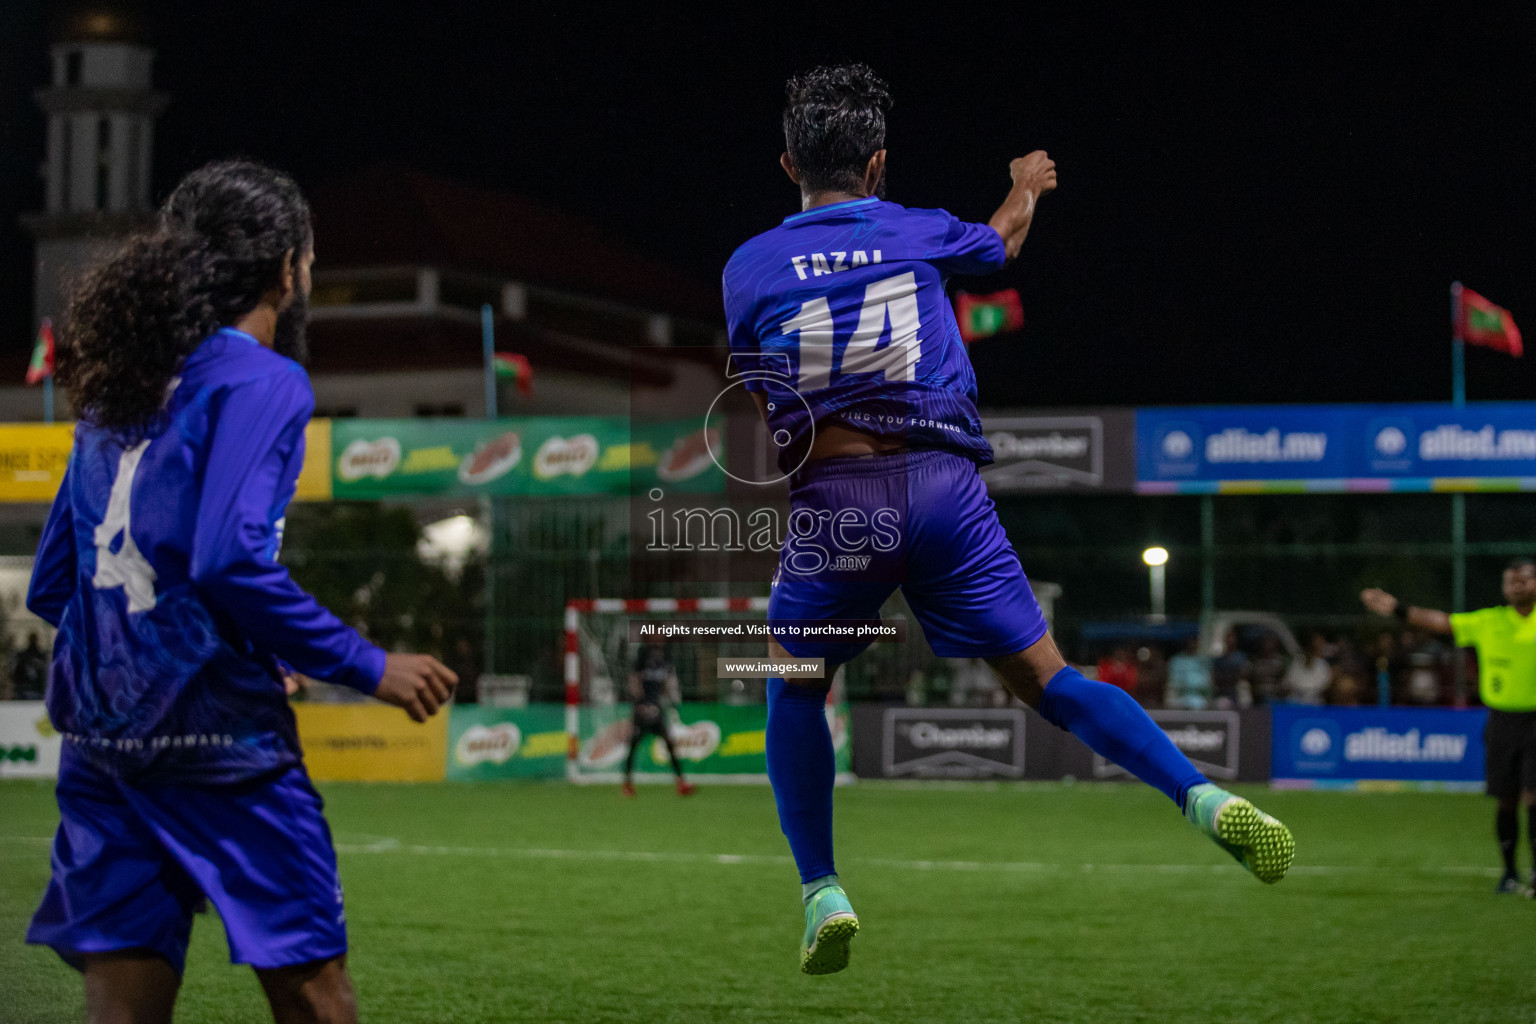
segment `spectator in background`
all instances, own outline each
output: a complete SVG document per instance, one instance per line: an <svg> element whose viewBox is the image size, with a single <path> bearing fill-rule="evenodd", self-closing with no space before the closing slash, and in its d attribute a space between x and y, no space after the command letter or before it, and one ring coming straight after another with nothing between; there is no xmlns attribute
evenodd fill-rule
<svg viewBox="0 0 1536 1024"><path fill-rule="evenodd" d="M1164 651L1159 646L1149 645L1137 649L1139 699L1142 704L1151 706L1161 699L1166 690L1168 674L1168 665Z"/></svg>
<svg viewBox="0 0 1536 1024"><path fill-rule="evenodd" d="M1432 641L1420 643L1416 634L1405 632L1403 646L1407 652L1403 702L1411 705L1432 706L1443 703L1441 663L1444 651L1442 645Z"/></svg>
<svg viewBox="0 0 1536 1024"><path fill-rule="evenodd" d="M1399 647L1396 635L1383 631L1377 636L1372 653L1373 668L1372 675L1373 687L1367 687L1368 693L1374 692L1375 703L1399 703L1406 664L1406 647ZM1382 693L1385 688L1385 699Z"/></svg>
<svg viewBox="0 0 1536 1024"><path fill-rule="evenodd" d="M1324 694L1324 702L1331 705L1354 706L1364 704L1368 679L1372 674L1367 660L1352 641L1342 637L1337 645L1337 655L1332 667L1330 682Z"/></svg>
<svg viewBox="0 0 1536 1024"><path fill-rule="evenodd" d="M1250 675L1256 703L1271 703L1280 699L1282 683L1288 664L1288 660L1281 647L1278 636L1272 632L1266 631L1261 639L1259 652L1253 661Z"/></svg>
<svg viewBox="0 0 1536 1024"><path fill-rule="evenodd" d="M1323 696L1332 681L1332 668L1324 657L1325 640L1322 634L1314 632L1308 635L1304 656L1290 665L1287 669L1282 684L1284 699L1293 703L1319 705L1323 703Z"/></svg>
<svg viewBox="0 0 1536 1024"><path fill-rule="evenodd" d="M1351 638L1341 636L1336 648L1337 653L1333 666L1329 687L1325 694L1326 704L1353 706L1364 704L1368 690L1374 687L1374 670L1370 661Z"/></svg>
<svg viewBox="0 0 1536 1024"><path fill-rule="evenodd" d="M48 672L48 654L41 649L38 632L33 631L28 634L28 644L13 656L12 666L13 700L43 700L45 694Z"/></svg>
<svg viewBox="0 0 1536 1024"><path fill-rule="evenodd" d="M1189 710L1203 710L1211 704L1213 697L1213 689L1210 665L1199 649L1199 636L1192 636L1182 650L1168 661L1168 679L1165 700L1166 707Z"/></svg>
<svg viewBox="0 0 1536 1024"><path fill-rule="evenodd" d="M1098 681L1119 687L1134 698L1138 693L1139 677L1137 665L1128 646L1119 646L1110 654L1100 660L1098 664Z"/></svg>
<svg viewBox="0 0 1536 1024"><path fill-rule="evenodd" d="M1252 704L1252 690L1249 678L1251 667L1250 660L1239 644L1236 630L1229 628L1223 636L1222 653L1212 662L1211 669L1217 707L1229 708L1235 706L1246 707Z"/></svg>

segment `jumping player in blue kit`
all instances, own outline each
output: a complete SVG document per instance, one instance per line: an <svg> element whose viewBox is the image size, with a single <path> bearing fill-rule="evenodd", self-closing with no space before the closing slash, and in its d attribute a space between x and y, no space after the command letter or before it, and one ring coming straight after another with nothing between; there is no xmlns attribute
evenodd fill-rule
<svg viewBox="0 0 1536 1024"><path fill-rule="evenodd" d="M257 164L227 161L193 172L169 196L154 226L93 269L72 298L58 372L80 414L72 457L40 543L27 606L58 628L46 699L50 718L65 740L57 789L61 821L52 852L52 878L27 935L83 972L90 1021L170 1022L185 960L195 906L207 898L223 918L233 961L253 965L278 1022L355 1021L340 882L321 800L308 779L282 676L291 669L370 693L423 721L447 701L455 676L431 656L385 654L299 589L277 559L287 505L295 492L313 398L301 360L313 248L308 205L290 178Z"/></svg>
<svg viewBox="0 0 1536 1024"><path fill-rule="evenodd" d="M1172 798L1188 819L1265 883L1283 879L1294 856L1294 839L1282 823L1206 780L1124 690L1089 680L1064 663L978 473L993 458L975 407L976 382L944 289L949 275L991 273L1018 255L1041 197L1056 187L1055 164L1041 151L1011 162L1012 190L987 224L968 224L940 210L907 209L884 200L886 85L866 66L817 68L788 82L783 169L801 189L803 211L739 247L724 269L723 288L734 368L768 425L790 484L791 518L768 610L769 624L797 620L872 620L899 585L936 656L986 659L1009 690L1046 719ZM827 680L768 680L767 763L781 822L801 876L805 921L800 970L813 975L843 970L859 923L834 869L832 843L833 746L824 713ZM827 678L866 644L804 640L776 631L771 656L825 658Z"/></svg>

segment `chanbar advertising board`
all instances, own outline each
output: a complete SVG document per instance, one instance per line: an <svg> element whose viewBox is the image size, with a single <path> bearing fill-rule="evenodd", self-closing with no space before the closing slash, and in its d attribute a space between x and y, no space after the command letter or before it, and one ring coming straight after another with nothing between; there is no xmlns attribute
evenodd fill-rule
<svg viewBox="0 0 1536 1024"><path fill-rule="evenodd" d="M1202 773L1211 778L1226 780L1238 779L1239 774L1242 733L1240 713L1232 710L1194 711L1154 709L1147 712L1170 740ZM1095 753L1093 770L1097 778L1129 777L1131 773Z"/></svg>
<svg viewBox="0 0 1536 1024"><path fill-rule="evenodd" d="M493 494L516 495L628 494L631 490L661 485L673 491L708 493L723 491L723 441L719 431L707 432L698 421L634 423L623 417L528 417L489 421L461 420L343 420L332 423L333 487L335 498L368 499L415 495Z"/></svg>
<svg viewBox="0 0 1536 1024"><path fill-rule="evenodd" d="M1134 414L1130 410L1100 409L1043 413L995 413L982 417L982 429L993 451L995 462L981 469L983 479L991 493L1083 491L1130 492L1135 484Z"/></svg>
<svg viewBox="0 0 1536 1024"><path fill-rule="evenodd" d="M881 773L887 777L963 779L994 778L1023 778L1025 766L1025 714L1019 709L886 708L884 712Z"/></svg>
<svg viewBox="0 0 1536 1024"><path fill-rule="evenodd" d="M1218 407L1142 410L1136 413L1136 490L1142 493L1521 491L1536 490L1536 405L1529 403L1480 403L1460 407L1424 404L1380 405Z"/></svg>

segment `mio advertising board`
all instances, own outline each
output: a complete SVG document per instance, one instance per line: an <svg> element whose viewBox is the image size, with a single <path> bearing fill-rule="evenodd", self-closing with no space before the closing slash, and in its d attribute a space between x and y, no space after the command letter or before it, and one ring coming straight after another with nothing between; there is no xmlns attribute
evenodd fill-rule
<svg viewBox="0 0 1536 1024"><path fill-rule="evenodd" d="M57 776L63 740L52 727L43 701L0 701L0 778L53 778Z"/></svg>
<svg viewBox="0 0 1536 1024"><path fill-rule="evenodd" d="M1173 743L1203 774L1212 779L1233 780L1239 777L1242 722L1239 712L1231 710L1197 711L1155 709L1147 712ZM1095 753L1092 770L1097 778L1131 777L1123 768Z"/></svg>
<svg viewBox="0 0 1536 1024"><path fill-rule="evenodd" d="M1536 405L1529 403L1478 403L1461 407L1425 404L1375 405L1214 407L1142 410L1136 413L1136 489L1144 493L1217 492L1222 483L1286 482L1324 491L1416 491L1462 489L1536 490Z"/></svg>
<svg viewBox="0 0 1536 1024"><path fill-rule="evenodd" d="M1025 773L1025 743L1026 717L1022 709L885 708L884 713L881 762L882 776L936 779L1022 778Z"/></svg>
<svg viewBox="0 0 1536 1024"><path fill-rule="evenodd" d="M685 774L717 781L766 782L766 705L687 702L669 709L668 731ZM599 781L616 779L622 774L632 738L631 706L626 703L608 706L586 705L579 710L579 744L575 767L578 778ZM633 764L636 781L671 779L672 770L665 743L652 734L642 734ZM827 703L825 713L833 741L836 770L841 778L851 773L850 715L847 704Z"/></svg>
<svg viewBox="0 0 1536 1024"><path fill-rule="evenodd" d="M1484 730L1488 715L1485 709L1433 709L1305 706L1280 704L1273 707L1272 783L1278 787L1303 788L1382 780L1445 785L1450 788L1477 788L1484 779Z"/></svg>
<svg viewBox="0 0 1536 1024"><path fill-rule="evenodd" d="M454 419L334 420L330 425L331 484L335 498L368 500L409 495L510 495L549 496L625 493L662 484L674 492L715 493L723 491L724 475L715 458L723 443L716 430L706 430L700 421L631 422L627 417L520 417L492 421Z"/></svg>
<svg viewBox="0 0 1536 1024"><path fill-rule="evenodd" d="M447 778L451 780L562 778L565 773L568 745L563 704L531 704L520 708L499 708L477 705L455 705L450 709Z"/></svg>

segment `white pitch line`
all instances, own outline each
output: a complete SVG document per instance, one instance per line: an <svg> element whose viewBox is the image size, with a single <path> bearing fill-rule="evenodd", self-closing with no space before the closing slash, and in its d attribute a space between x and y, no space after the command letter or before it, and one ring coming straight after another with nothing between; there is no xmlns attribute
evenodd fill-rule
<svg viewBox="0 0 1536 1024"><path fill-rule="evenodd" d="M775 866L793 864L792 858L784 855L720 854L673 851L638 851L449 846L391 844L386 840L363 845L337 843L339 853L359 854L392 852L430 856L479 856L539 860L600 861L681 864L704 863ZM845 858L846 862L870 867L925 872L976 873L1093 872L1179 874L1236 873L1245 870L1235 864L1157 864L928 860ZM1387 872L1454 875L1497 876L1499 869L1468 865L1421 865L1416 867L1300 864L1289 869L1291 874L1320 876Z"/></svg>
<svg viewBox="0 0 1536 1024"><path fill-rule="evenodd" d="M351 855L404 854L416 856L487 857L513 859L621 862L675 864L717 864L731 866L782 866L794 863L788 855L775 855L657 851L592 850L407 844L393 837L356 835L356 841L335 843L336 852ZM989 861L870 858L843 858L846 863L903 871L960 873L1044 873L1217 874L1242 872L1237 864L1162 864ZM1292 875L1323 876L1406 872L1424 875L1495 877L1501 872L1496 868L1468 865L1371 866L1298 864L1289 869ZM53 842L51 837L0 836L0 843L43 845Z"/></svg>

